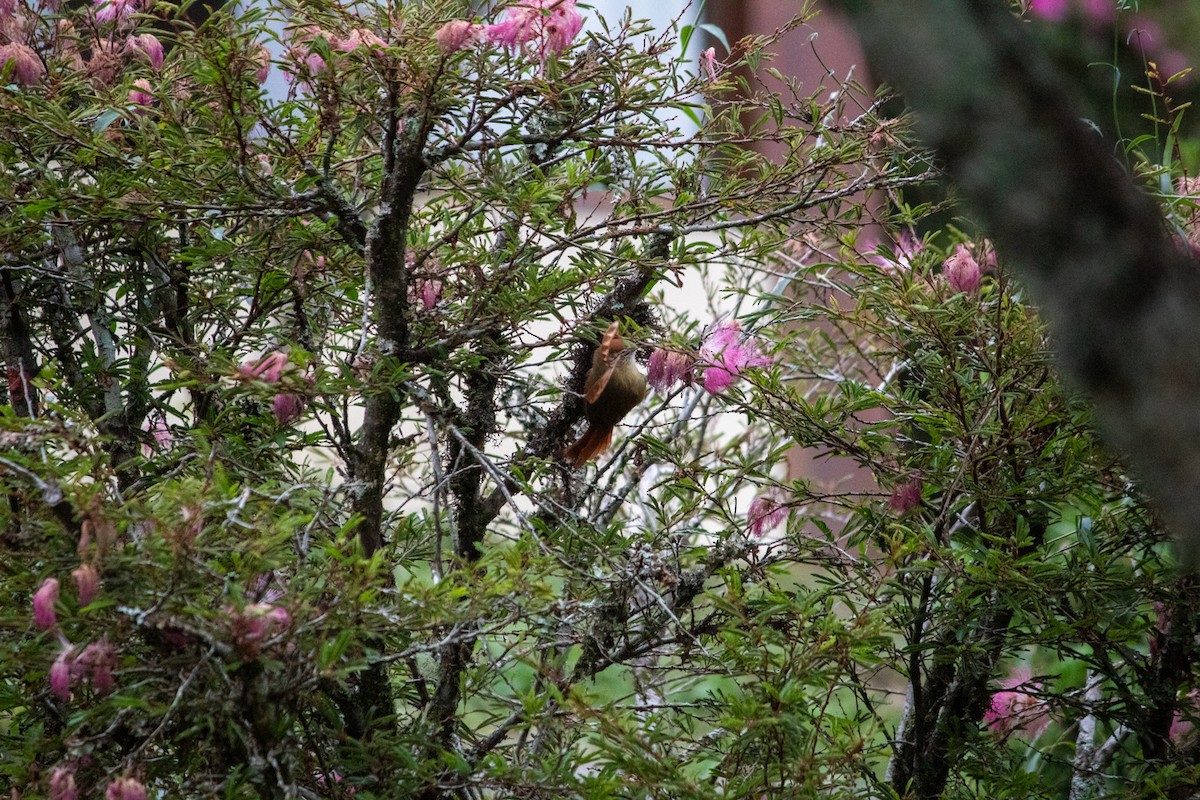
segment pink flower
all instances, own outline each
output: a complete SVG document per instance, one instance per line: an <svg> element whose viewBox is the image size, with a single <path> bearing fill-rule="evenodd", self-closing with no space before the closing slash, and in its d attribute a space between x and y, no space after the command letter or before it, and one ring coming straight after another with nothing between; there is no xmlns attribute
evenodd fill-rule
<svg viewBox="0 0 1200 800"><path fill-rule="evenodd" d="M441 281L434 279L417 279L409 286L409 298L410 302L420 301L425 311L432 311L442 299L443 285Z"/></svg>
<svg viewBox="0 0 1200 800"><path fill-rule="evenodd" d="M904 514L920 505L922 500L922 484L919 475L901 483L895 484L888 502L888 507L893 511L899 514Z"/></svg>
<svg viewBox="0 0 1200 800"><path fill-rule="evenodd" d="M91 56L87 64L87 70L90 76L98 83L106 86L112 84L124 68L124 43L118 43L105 38L92 41L91 48Z"/></svg>
<svg viewBox="0 0 1200 800"><path fill-rule="evenodd" d="M283 378L284 370L289 364L287 352L278 350L270 353L253 362L245 362L235 370L235 376L244 380L257 380L270 384L278 383Z"/></svg>
<svg viewBox="0 0 1200 800"><path fill-rule="evenodd" d="M1041 18L1053 21L1060 21L1066 18L1069 10L1070 0L1032 0L1030 7L1031 13Z"/></svg>
<svg viewBox="0 0 1200 800"><path fill-rule="evenodd" d="M116 652L106 637L90 644L83 650L78 659L80 667L87 670L90 674L90 680L96 692L100 694L108 694L114 687L113 671L116 666Z"/></svg>
<svg viewBox="0 0 1200 800"><path fill-rule="evenodd" d="M290 627L292 622L290 614L285 608L266 602L250 604L239 612L230 607L225 609L234 643L245 658L256 658L261 651L262 643L274 635Z"/></svg>
<svg viewBox="0 0 1200 800"><path fill-rule="evenodd" d="M382 39L368 29L355 27L347 37L334 37L331 41L331 47L337 51L349 53L362 47L377 49L384 49L387 45Z"/></svg>
<svg viewBox="0 0 1200 800"><path fill-rule="evenodd" d="M59 581L54 578L46 578L33 596L33 617L35 625L44 630L48 630L58 625L54 606L58 598L60 586Z"/></svg>
<svg viewBox="0 0 1200 800"><path fill-rule="evenodd" d="M714 395L723 392L735 383L748 367L769 366L772 362L771 358L762 354L756 341L743 336L739 323L731 322L719 326L712 330L705 339L700 349L700 360L708 364L704 371L703 380L704 389Z"/></svg>
<svg viewBox="0 0 1200 800"><path fill-rule="evenodd" d="M971 293L978 289L981 279L981 269L968 248L962 244L958 244L953 254L943 263L943 274L950 285L957 292Z"/></svg>
<svg viewBox="0 0 1200 800"><path fill-rule="evenodd" d="M140 78L134 81L133 86L129 91L128 98L129 103L145 107L153 106L154 98L150 83L145 78Z"/></svg>
<svg viewBox="0 0 1200 800"><path fill-rule="evenodd" d="M463 49L470 44L478 43L484 35L484 26L471 23L465 20L451 20L440 27L435 36L439 49L443 55L448 55Z"/></svg>
<svg viewBox="0 0 1200 800"><path fill-rule="evenodd" d="M260 46L253 58L253 62L257 65L254 75L256 82L261 85L266 81L270 73L271 65L271 52L264 46Z"/></svg>
<svg viewBox="0 0 1200 800"><path fill-rule="evenodd" d="M755 498L751 503L747 513L748 526L750 535L756 537L760 537L766 532L775 528L787 519L789 512L787 507L779 503L775 497L769 494L763 494Z"/></svg>
<svg viewBox="0 0 1200 800"><path fill-rule="evenodd" d="M273 396L272 411L279 425L287 425L300 417L306 405L306 399L301 395L286 393L280 393Z"/></svg>
<svg viewBox="0 0 1200 800"><path fill-rule="evenodd" d="M1040 684L1030 683L1030 674L1028 668L1021 668L1000 683L1002 689L993 694L990 705L983 718L984 725L1000 735L1007 735L1018 730L1035 739L1049 723L1045 705L1034 693L1041 690Z"/></svg>
<svg viewBox="0 0 1200 800"><path fill-rule="evenodd" d="M48 800L77 800L78 794L74 776L74 770L63 766L56 766L50 771Z"/></svg>
<svg viewBox="0 0 1200 800"><path fill-rule="evenodd" d="M46 74L45 66L34 50L24 44L12 42L0 45L0 73L7 73L8 79L20 86L32 86L42 81Z"/></svg>
<svg viewBox="0 0 1200 800"><path fill-rule="evenodd" d="M98 592L100 584L100 577L98 572L92 564L82 564L72 572L72 578L75 584L79 602L82 607L90 604Z"/></svg>
<svg viewBox="0 0 1200 800"><path fill-rule="evenodd" d="M699 62L701 73L710 82L717 80L718 74L716 58L715 47L710 47L701 52L699 58Z"/></svg>
<svg viewBox="0 0 1200 800"><path fill-rule="evenodd" d="M74 672L73 646L65 645L50 667L48 678L51 691L60 699L66 701L71 700L71 685Z"/></svg>
<svg viewBox="0 0 1200 800"><path fill-rule="evenodd" d="M131 15L141 10L142 0L95 0L96 13L95 18L98 23L114 21L119 25L125 25Z"/></svg>
<svg viewBox="0 0 1200 800"><path fill-rule="evenodd" d="M164 61L164 51L161 42L152 34L129 35L127 42L128 46L131 50L143 53L148 59L153 69L161 69Z"/></svg>
<svg viewBox="0 0 1200 800"><path fill-rule="evenodd" d="M106 795L106 800L146 800L147 796L146 789L140 781L130 777L116 779L109 784Z"/></svg>
<svg viewBox="0 0 1200 800"><path fill-rule="evenodd" d="M16 0L0 0L0 17L7 17L12 15L16 8Z"/></svg>
<svg viewBox="0 0 1200 800"><path fill-rule="evenodd" d="M145 455L150 456L154 450L163 450L169 448L172 442L172 435L164 417L159 412L149 416L143 425L143 430L150 434L153 446L143 444L143 451Z"/></svg>
<svg viewBox="0 0 1200 800"><path fill-rule="evenodd" d="M682 380L685 385L691 385L694 381L693 369L697 358L692 354L684 351L659 347L654 350L649 359L647 366L647 381L659 394L664 394L676 383Z"/></svg>
<svg viewBox="0 0 1200 800"><path fill-rule="evenodd" d="M566 49L582 28L583 20L576 8L576 0L519 0L517 4L507 9L504 21L486 27L484 32L487 40L513 49L536 41L540 60L544 62L549 52L558 53Z"/></svg>

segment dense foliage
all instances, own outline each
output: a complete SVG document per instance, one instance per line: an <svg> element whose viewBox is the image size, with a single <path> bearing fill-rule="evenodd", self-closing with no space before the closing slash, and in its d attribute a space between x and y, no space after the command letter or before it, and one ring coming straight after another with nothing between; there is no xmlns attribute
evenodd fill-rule
<svg viewBox="0 0 1200 800"><path fill-rule="evenodd" d="M467 2L270 4L235 14L114 0L70 8L0 0L0 346L8 381L0 425L0 477L10 501L0 510L0 787L26 797L690 797L1184 796L1199 778L1200 738L1192 735L1196 594L1128 473L1093 437L1087 407L1059 383L1040 321L1003 261L950 203L914 200L936 171L897 120L855 86L834 97L770 91L749 76L775 41L769 37L693 57L694 25L665 34L558 0L525 0L474 18ZM581 395L598 337L615 319L655 388L593 465L570 471L558 457L585 415ZM805 458L835 465L822 480L797 467ZM285 95L262 88L271 71L287 75ZM1170 196L1181 227L1193 204Z"/></svg>

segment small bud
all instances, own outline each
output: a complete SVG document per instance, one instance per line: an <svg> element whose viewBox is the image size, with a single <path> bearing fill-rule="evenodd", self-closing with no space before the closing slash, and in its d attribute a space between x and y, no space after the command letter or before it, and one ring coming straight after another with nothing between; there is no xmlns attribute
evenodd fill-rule
<svg viewBox="0 0 1200 800"><path fill-rule="evenodd" d="M46 578L33 596L33 617L35 625L44 630L48 630L58 625L54 606L58 598L60 585L58 580L54 578Z"/></svg>
<svg viewBox="0 0 1200 800"><path fill-rule="evenodd" d="M134 81L133 86L129 91L128 98L129 103L145 107L153 106L154 98L150 82L142 77Z"/></svg>

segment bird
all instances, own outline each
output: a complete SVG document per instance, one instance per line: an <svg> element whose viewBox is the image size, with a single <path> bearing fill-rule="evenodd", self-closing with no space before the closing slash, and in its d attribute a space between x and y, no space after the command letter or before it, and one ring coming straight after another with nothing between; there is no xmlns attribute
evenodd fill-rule
<svg viewBox="0 0 1200 800"><path fill-rule="evenodd" d="M583 398L588 426L580 438L563 451L563 460L572 467L578 469L608 448L611 442L615 425L644 399L648 391L646 377L638 368L633 358L635 351L627 346L619 331L619 322L615 321L607 329L594 353L591 368L586 378Z"/></svg>

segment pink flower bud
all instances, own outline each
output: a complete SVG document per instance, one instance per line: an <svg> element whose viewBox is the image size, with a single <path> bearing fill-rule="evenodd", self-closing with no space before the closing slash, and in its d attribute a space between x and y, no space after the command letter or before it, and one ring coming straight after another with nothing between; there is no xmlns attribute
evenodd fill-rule
<svg viewBox="0 0 1200 800"><path fill-rule="evenodd" d="M950 285L957 292L971 293L979 288L982 273L979 265L975 260L970 251L965 245L958 244L953 255L943 263L943 274Z"/></svg>
<svg viewBox="0 0 1200 800"><path fill-rule="evenodd" d="M128 100L131 104L148 107L154 104L154 98L150 83L145 78L140 78L134 81L133 86L129 91Z"/></svg>
<svg viewBox="0 0 1200 800"><path fill-rule="evenodd" d="M44 630L48 630L58 625L54 606L58 598L60 586L59 581L54 578L46 578L33 596L33 617L35 625Z"/></svg>
<svg viewBox="0 0 1200 800"><path fill-rule="evenodd" d="M789 512L787 507L779 503L777 499L769 494L765 494L757 497L752 501L747 512L748 529L751 536L760 537L766 532L775 528L786 520Z"/></svg>
<svg viewBox="0 0 1200 800"><path fill-rule="evenodd" d="M723 324L713 329L704 340L700 352L700 360L708 364L704 371L703 382L704 389L714 395L723 392L739 380L743 372L750 367L769 366L772 362L771 358L762 354L756 341L743 337L739 323L733 322Z"/></svg>
<svg viewBox="0 0 1200 800"><path fill-rule="evenodd" d="M417 279L409 286L409 298L410 302L420 301L425 311L432 311L441 300L444 285L436 279Z"/></svg>
<svg viewBox="0 0 1200 800"><path fill-rule="evenodd" d="M445 56L463 49L469 45L479 42L483 36L483 25L473 24L465 20L451 20L440 27L435 36L439 49Z"/></svg>
<svg viewBox="0 0 1200 800"><path fill-rule="evenodd" d="M96 568L91 563L79 565L72 573L72 578L75 584L80 606L85 606L90 604L98 592L100 584L100 577Z"/></svg>
<svg viewBox="0 0 1200 800"><path fill-rule="evenodd" d="M146 800L147 796L146 789L140 781L130 777L116 779L110 783L107 790L106 800Z"/></svg>
<svg viewBox="0 0 1200 800"><path fill-rule="evenodd" d="M130 50L139 52L145 55L154 70L161 69L164 61L164 51L161 42L151 33L135 35L129 35L127 42Z"/></svg>
<svg viewBox="0 0 1200 800"><path fill-rule="evenodd" d="M74 770L63 766L56 766L51 770L49 778L49 790L48 794L49 800L77 800L78 794L74 776Z"/></svg>
<svg viewBox="0 0 1200 800"><path fill-rule="evenodd" d="M48 678L51 691L60 699L66 701L71 700L71 686L74 670L73 647L65 645L50 667Z"/></svg>
<svg viewBox="0 0 1200 800"><path fill-rule="evenodd" d="M517 4L508 8L505 21L485 27L484 32L487 40L513 49L535 41L540 59L544 62L548 54L560 52L567 48L582 28L583 20L576 8L576 0L520 0Z"/></svg>
<svg viewBox="0 0 1200 800"><path fill-rule="evenodd" d="M47 73L45 67L35 51L25 44L11 42L7 44L0 44L0 72L7 73L8 79L20 86L31 86L41 82Z"/></svg>

